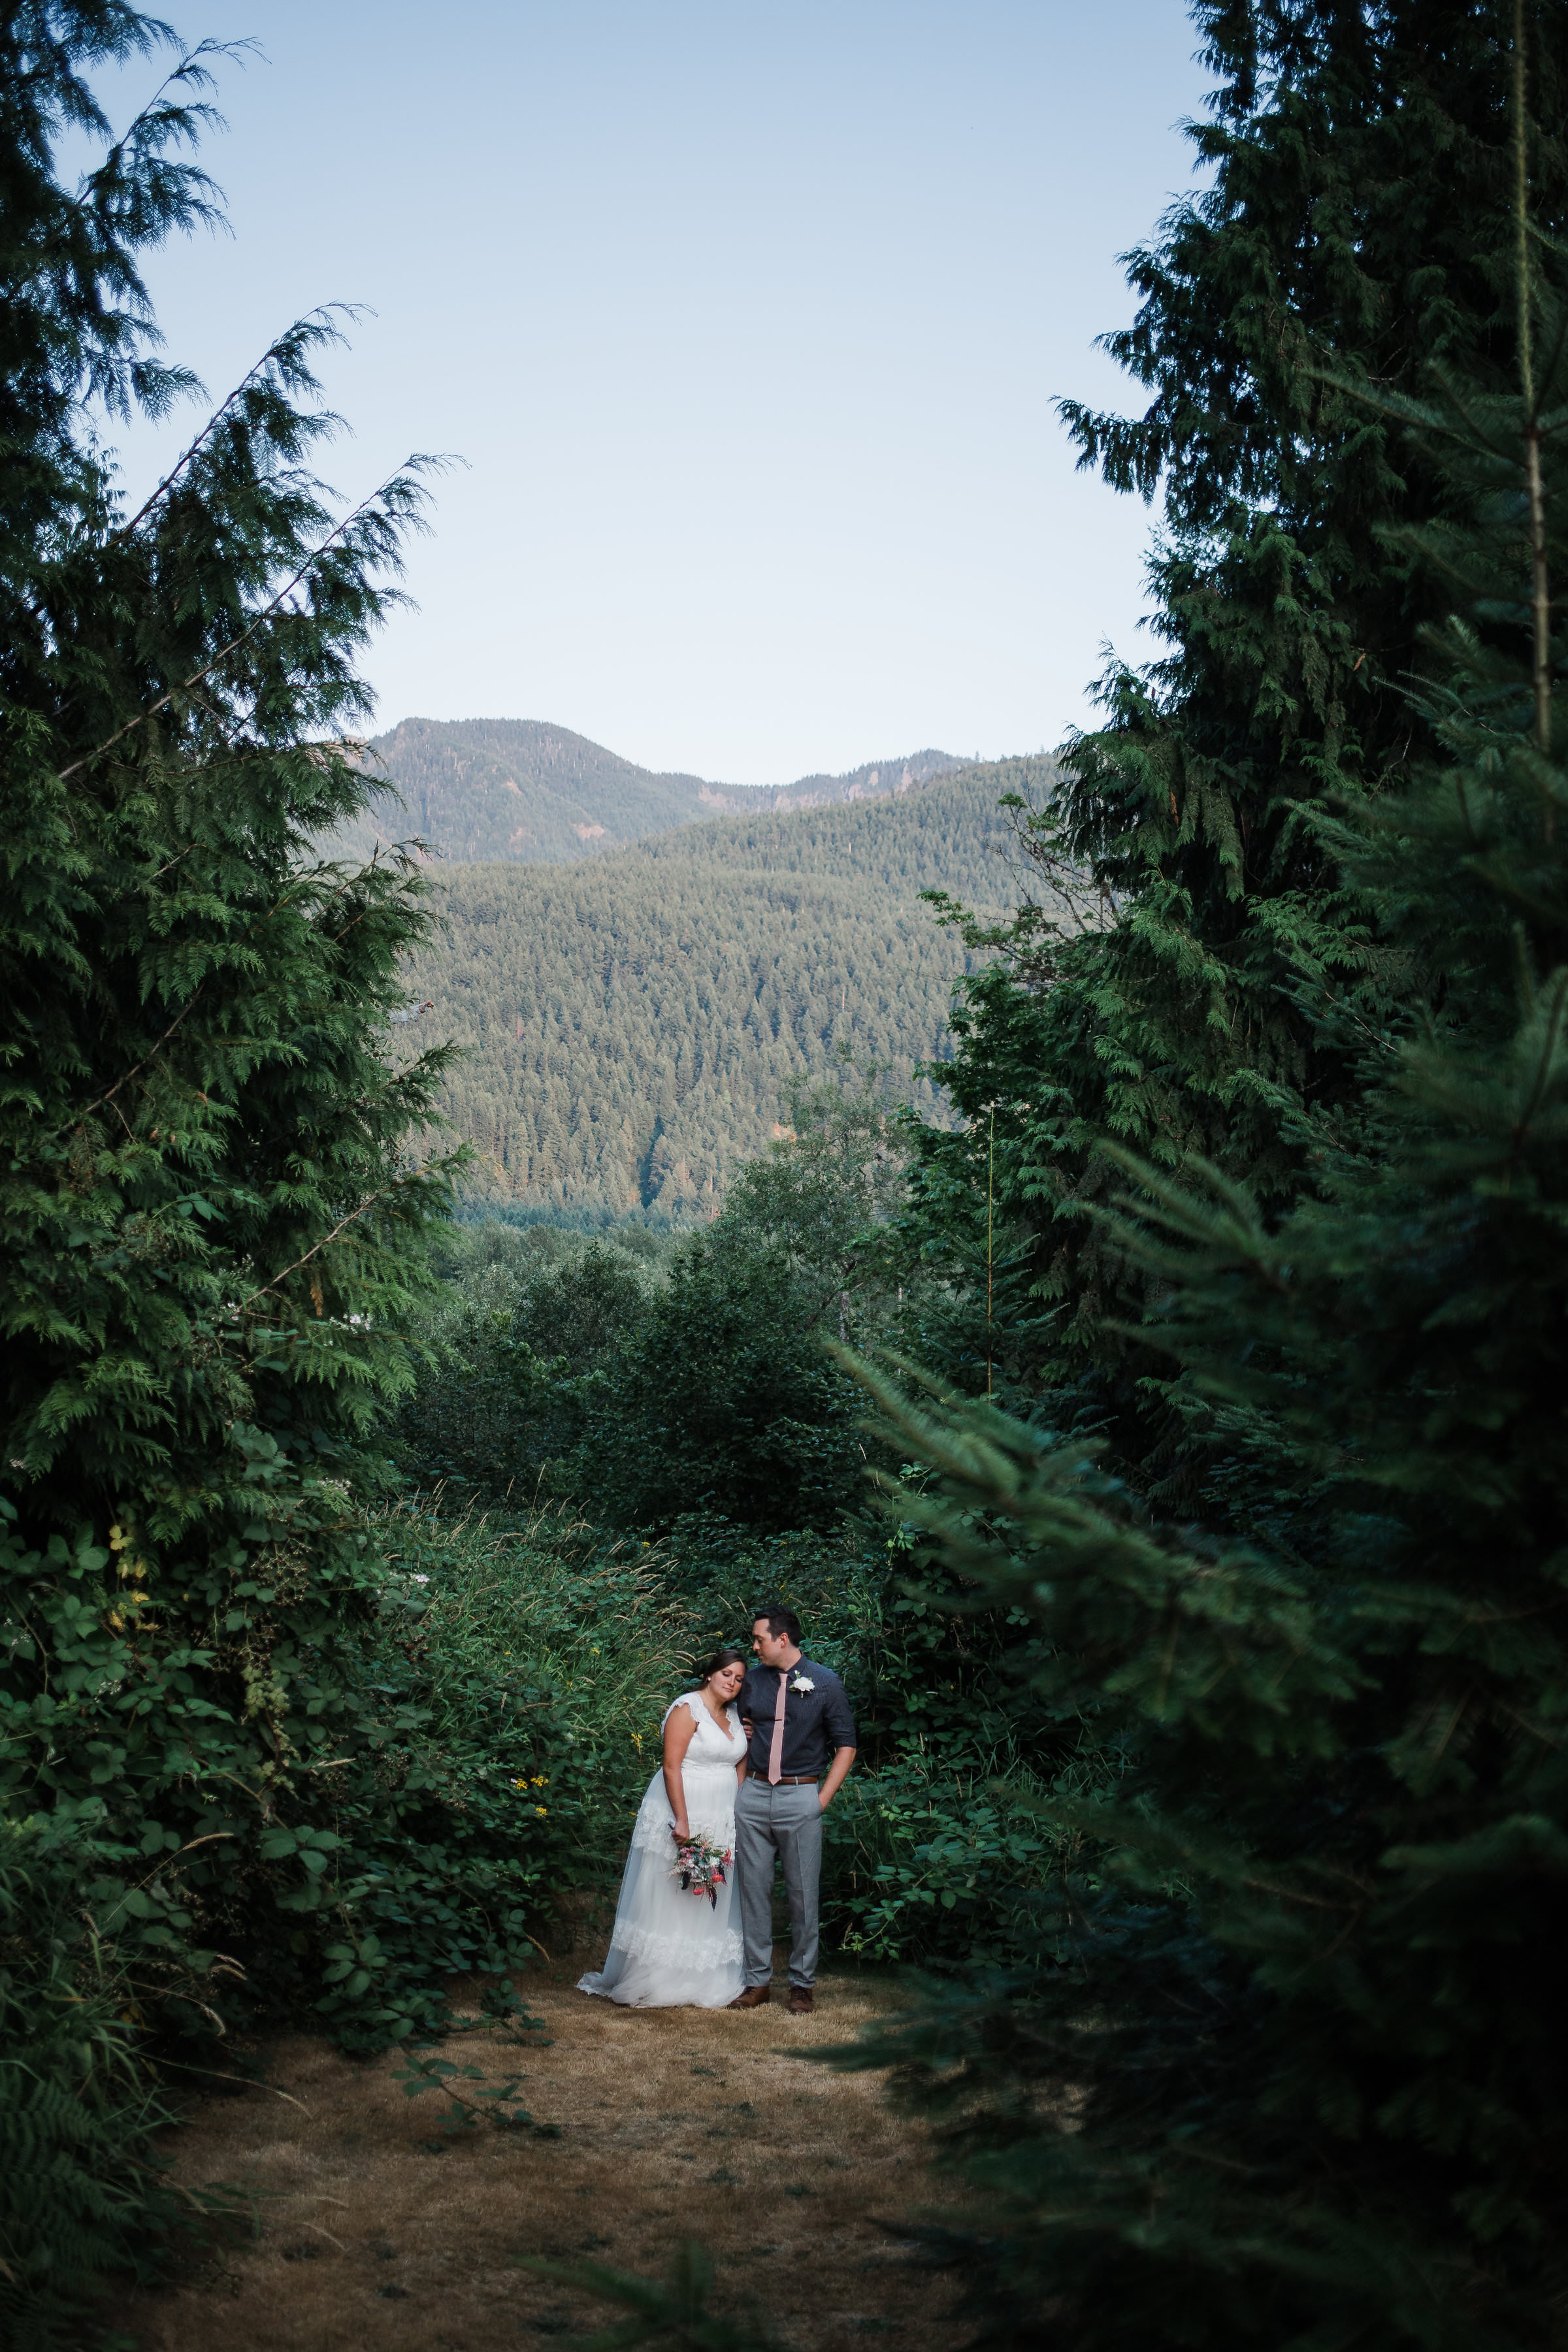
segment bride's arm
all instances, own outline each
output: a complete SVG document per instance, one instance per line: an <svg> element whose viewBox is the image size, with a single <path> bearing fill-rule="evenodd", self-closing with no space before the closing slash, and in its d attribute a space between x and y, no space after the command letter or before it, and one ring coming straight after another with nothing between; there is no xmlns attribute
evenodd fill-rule
<svg viewBox="0 0 1568 2352"><path fill-rule="evenodd" d="M666 1724L663 1741L663 1777L674 1817L674 1835L683 1841L690 1834L682 1772L683 1759L697 1728L695 1717L688 1707L679 1706L672 1711Z"/></svg>

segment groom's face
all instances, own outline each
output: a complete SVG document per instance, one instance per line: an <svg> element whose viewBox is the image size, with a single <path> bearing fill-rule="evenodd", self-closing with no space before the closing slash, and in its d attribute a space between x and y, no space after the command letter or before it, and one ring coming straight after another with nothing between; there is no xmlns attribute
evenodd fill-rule
<svg viewBox="0 0 1568 2352"><path fill-rule="evenodd" d="M755 1654L764 1667L776 1669L787 1663L787 1655L793 1645L785 1634L773 1634L765 1618L755 1621L752 1630L752 1644Z"/></svg>

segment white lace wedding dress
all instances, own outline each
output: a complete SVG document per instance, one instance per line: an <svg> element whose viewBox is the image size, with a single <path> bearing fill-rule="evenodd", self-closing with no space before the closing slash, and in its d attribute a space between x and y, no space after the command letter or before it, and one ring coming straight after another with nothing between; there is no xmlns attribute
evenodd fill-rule
<svg viewBox="0 0 1568 2352"><path fill-rule="evenodd" d="M714 1905L679 1887L671 1810L661 1769L650 1782L635 1822L605 1966L579 1980L579 1990L632 2006L724 2006L742 1989L742 1945L732 1866ZM728 1731L720 1727L700 1692L675 1701L663 1720L683 1705L690 1708L696 1727L683 1760L682 1778L690 1830L733 1852L736 1770L747 1747L735 1706L727 1708Z"/></svg>

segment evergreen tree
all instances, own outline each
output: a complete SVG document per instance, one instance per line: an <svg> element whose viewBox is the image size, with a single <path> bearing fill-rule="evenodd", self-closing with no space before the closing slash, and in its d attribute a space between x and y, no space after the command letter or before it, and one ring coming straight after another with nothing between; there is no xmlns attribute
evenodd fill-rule
<svg viewBox="0 0 1568 2352"><path fill-rule="evenodd" d="M1165 1529L1090 1460L994 1411L915 1406L872 1373L889 1435L930 1465L933 1489L894 1505L984 1597L1027 1612L1043 1638L1018 1665L1058 1720L1078 1721L1102 1793L1047 1808L1079 1859L1040 1918L1039 1964L1028 1982L927 2011L879 2051L954 2118L954 2141L991 2198L989 2242L967 2242L988 2345L1102 2347L1544 2347L1561 2340L1568 2142L1558 1985L1568 1916L1568 1622L1562 1402L1568 1381L1568 783L1562 693L1568 671L1568 251L1526 222L1525 191L1549 146L1518 101L1514 204L1487 240L1514 261L1515 384L1479 356L1432 373L1424 399L1378 394L1440 488L1443 522L1404 537L1412 560L1448 574L1469 610L1427 635L1414 707L1436 751L1405 793L1348 805L1315 829L1394 949L1433 977L1429 1018L1401 1044L1366 1043L1357 1114L1287 1217L1210 1162L1175 1180L1122 1149L1104 1154L1110 1181L1132 1184L1104 1221L1161 1300L1152 1336L1176 1358L1229 1451L1216 1499L1230 1518L1238 1490L1267 1548ZM1509 77L1521 76L1552 16L1519 6ZM1323 1033L1339 1036L1331 989L1320 1001Z"/></svg>
<svg viewBox="0 0 1568 2352"><path fill-rule="evenodd" d="M1087 922L1062 921L1054 898L1022 910L1001 962L966 982L952 1086L971 1136L925 1141L931 1251L942 1254L944 1192L965 1190L976 1132L995 1112L998 1212L1031 1244L1034 1304L1056 1309L1034 1376L1059 1385L1092 1370L1095 1409L1105 1410L1107 1375L1129 1458L1167 1461L1171 1425L1137 1383L1158 1367L1119 1327L1141 1313L1144 1280L1091 1211L1110 1181L1096 1142L1113 1138L1169 1169L1197 1150L1279 1213L1299 1193L1308 1169L1303 1118L1356 1099L1361 1042L1415 1018L1427 978L1393 947L1303 812L1398 790L1433 746L1429 718L1402 690L1452 592L1429 545L1395 535L1442 512L1443 479L1397 404L1439 362L1483 383L1511 363L1506 11L1404 0L1373 12L1259 0L1201 0L1195 13L1218 83L1194 142L1209 186L1166 215L1157 242L1129 257L1139 315L1107 344L1152 398L1138 418L1063 408L1082 457L1118 488L1163 499L1163 530L1149 572L1163 656L1142 673L1113 662L1100 688L1107 724L1068 746L1065 785L1045 811L1017 811L1022 840L1048 886L1088 877ZM1568 205L1563 80L1568 11L1544 4L1531 19L1540 71L1531 200L1542 232L1560 232ZM1340 1007L1331 1023L1302 1008L1302 987ZM1374 409L1359 394L1371 384L1396 396Z"/></svg>
<svg viewBox="0 0 1568 2352"><path fill-rule="evenodd" d="M133 513L94 435L90 402L157 410L183 382L161 363L137 264L150 243L211 213L210 187L175 156L203 128L204 52L179 59L165 90L73 194L55 171L65 133L108 133L88 83L97 67L149 54L170 36L116 0L46 0L5 18L0 177L6 188L0 324L8 354L0 673L0 991L5 1005L1 1168L0 1792L47 1854L63 1850L149 2021L196 2028L247 1973L257 1996L302 1998L363 2037L442 2012L442 1969L505 1958L510 1851L471 1871L462 1850L489 1837L478 1811L449 1806L418 1759L418 1713L372 1699L367 1666L400 1611L358 1508L383 1475L381 1424L410 1379L408 1333L429 1286L426 1232L447 1202L449 1161L411 1162L405 1138L430 1116L445 1057L400 1052L405 959L427 926L420 878L395 858L359 870L322 864L309 846L362 804L364 785L349 730L367 708L353 660L391 600L402 539L421 515L417 462L343 516L310 468L333 419L320 406L311 362L336 329L318 315L284 333ZM440 1929L420 1881L420 1850L444 1840Z"/></svg>
<svg viewBox="0 0 1568 2352"><path fill-rule="evenodd" d="M596 1514L616 1526L663 1529L686 1514L699 1511L763 1531L831 1528L858 1496L862 1454L853 1431L852 1391L841 1373L823 1360L819 1322L821 1294L774 1241L741 1225L731 1234L722 1221L682 1244L670 1260L669 1279L605 1368L583 1383L584 1439L564 1475Z"/></svg>

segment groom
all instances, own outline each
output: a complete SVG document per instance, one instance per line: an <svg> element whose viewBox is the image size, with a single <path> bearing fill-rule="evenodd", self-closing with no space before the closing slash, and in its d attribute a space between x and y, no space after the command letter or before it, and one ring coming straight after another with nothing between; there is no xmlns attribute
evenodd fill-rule
<svg viewBox="0 0 1568 2352"><path fill-rule="evenodd" d="M748 1672L740 1695L740 1711L749 1740L746 1778L738 1790L735 1809L736 1871L743 1937L745 1989L729 2006L747 2011L772 2000L772 1891L776 1858L783 1861L792 1924L788 2010L793 2015L811 2012L818 1946L818 1898L823 1814L853 1765L856 1745L855 1727L841 1681L831 1670L805 1657L799 1647L800 1622L790 1610L774 1606L756 1615L752 1644L758 1663Z"/></svg>

